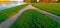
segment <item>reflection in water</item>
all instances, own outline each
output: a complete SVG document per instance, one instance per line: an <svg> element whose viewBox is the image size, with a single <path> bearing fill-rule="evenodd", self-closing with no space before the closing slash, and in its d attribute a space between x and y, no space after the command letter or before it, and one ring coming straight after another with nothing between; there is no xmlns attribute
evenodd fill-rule
<svg viewBox="0 0 60 28"><path fill-rule="evenodd" d="M7 2L0 2L0 10L7 9L5 8L10 8L16 6L23 4L27 4L23 2L18 1L20 2L16 1L9 1Z"/></svg>

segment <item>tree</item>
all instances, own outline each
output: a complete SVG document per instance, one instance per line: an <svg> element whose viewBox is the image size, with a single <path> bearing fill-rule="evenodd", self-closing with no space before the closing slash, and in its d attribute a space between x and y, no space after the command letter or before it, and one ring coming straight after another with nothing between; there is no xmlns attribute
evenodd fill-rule
<svg viewBox="0 0 60 28"><path fill-rule="evenodd" d="M60 2L60 0L57 1Z"/></svg>
<svg viewBox="0 0 60 28"><path fill-rule="evenodd" d="M24 0L24 2L29 3L34 3L38 1L36 0Z"/></svg>
<svg viewBox="0 0 60 28"><path fill-rule="evenodd" d="M31 3L31 0L24 0L24 2L29 3Z"/></svg>

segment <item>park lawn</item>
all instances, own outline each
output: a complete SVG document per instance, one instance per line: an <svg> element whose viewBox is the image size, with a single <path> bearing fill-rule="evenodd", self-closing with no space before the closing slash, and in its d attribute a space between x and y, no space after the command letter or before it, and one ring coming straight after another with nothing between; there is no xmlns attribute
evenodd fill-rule
<svg viewBox="0 0 60 28"><path fill-rule="evenodd" d="M39 12L40 11L32 10L26 10L17 20L10 28L60 28L60 22L59 22L56 20L46 15Z"/></svg>
<svg viewBox="0 0 60 28"><path fill-rule="evenodd" d="M2 10L0 10L0 23L5 20L11 16L15 14L19 11L26 6L28 5L26 4L22 5L21 5L10 8Z"/></svg>
<svg viewBox="0 0 60 28"><path fill-rule="evenodd" d="M40 9L51 13L56 15L60 16L60 3L36 3L31 5Z"/></svg>

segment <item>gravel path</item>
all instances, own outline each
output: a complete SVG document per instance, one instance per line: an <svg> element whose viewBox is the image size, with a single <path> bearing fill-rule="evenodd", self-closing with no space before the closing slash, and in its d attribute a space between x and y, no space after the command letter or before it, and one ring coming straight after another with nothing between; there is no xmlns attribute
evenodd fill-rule
<svg viewBox="0 0 60 28"><path fill-rule="evenodd" d="M53 14L47 12L39 9L32 6L31 5L31 4L27 6L21 10L16 14L12 16L5 21L0 24L0 28L9 28L17 19L22 13L28 9L34 9L40 12L49 16L58 20L60 20L60 17Z"/></svg>

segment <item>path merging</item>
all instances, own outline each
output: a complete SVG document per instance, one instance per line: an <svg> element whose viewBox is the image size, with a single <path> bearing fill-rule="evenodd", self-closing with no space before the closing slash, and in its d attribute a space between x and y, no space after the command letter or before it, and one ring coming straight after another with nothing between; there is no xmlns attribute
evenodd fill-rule
<svg viewBox="0 0 60 28"><path fill-rule="evenodd" d="M0 24L0 28L9 28L17 19L23 12L29 9L34 9L40 12L49 16L58 20L60 20L60 17L53 14L47 12L39 9L32 6L31 5L31 4L25 7L25 8L21 10L16 14L12 16L5 21Z"/></svg>

